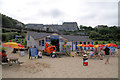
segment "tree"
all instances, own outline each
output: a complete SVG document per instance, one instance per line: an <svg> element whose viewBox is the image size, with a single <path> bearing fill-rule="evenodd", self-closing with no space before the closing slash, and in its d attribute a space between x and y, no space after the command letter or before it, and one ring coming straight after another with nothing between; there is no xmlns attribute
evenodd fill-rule
<svg viewBox="0 0 120 80"><path fill-rule="evenodd" d="M14 19L12 19L12 18L2 14L0 14L1 17L2 15L2 26L5 27L9 28L13 28L22 27L20 28L24 27L24 24ZM18 25L18 24L22 24L23 25Z"/></svg>
<svg viewBox="0 0 120 80"><path fill-rule="evenodd" d="M98 38L102 36L98 33L94 31L91 31L89 35L90 38Z"/></svg>

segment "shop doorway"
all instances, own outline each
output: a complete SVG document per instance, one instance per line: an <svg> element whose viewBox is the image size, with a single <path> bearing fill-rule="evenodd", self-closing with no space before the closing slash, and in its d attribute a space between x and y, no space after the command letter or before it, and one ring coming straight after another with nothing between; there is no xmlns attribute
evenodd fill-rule
<svg viewBox="0 0 120 80"><path fill-rule="evenodd" d="M59 39L51 39L51 44L55 46L56 46L56 51L59 51Z"/></svg>

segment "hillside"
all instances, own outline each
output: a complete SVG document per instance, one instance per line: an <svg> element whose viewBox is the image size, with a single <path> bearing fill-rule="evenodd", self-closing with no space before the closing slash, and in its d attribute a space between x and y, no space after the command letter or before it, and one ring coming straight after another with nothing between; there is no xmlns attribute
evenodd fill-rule
<svg viewBox="0 0 120 80"><path fill-rule="evenodd" d="M0 13L0 15L2 18L2 27L5 28L20 28L24 27L24 24L23 23L18 21L18 20L12 18Z"/></svg>

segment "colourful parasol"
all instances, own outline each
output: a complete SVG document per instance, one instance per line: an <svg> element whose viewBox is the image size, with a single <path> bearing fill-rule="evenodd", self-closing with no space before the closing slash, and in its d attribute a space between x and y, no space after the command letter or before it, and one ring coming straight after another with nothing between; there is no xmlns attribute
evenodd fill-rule
<svg viewBox="0 0 120 80"><path fill-rule="evenodd" d="M18 48L24 48L24 46L20 44L13 42L6 42L8 43L4 43L1 45L5 47Z"/></svg>
<svg viewBox="0 0 120 80"><path fill-rule="evenodd" d="M112 43L106 44L108 47L117 47L117 45Z"/></svg>
<svg viewBox="0 0 120 80"><path fill-rule="evenodd" d="M82 47L91 47L89 45L85 45Z"/></svg>
<svg viewBox="0 0 120 80"><path fill-rule="evenodd" d="M83 48L84 44L79 44L76 46L82 46Z"/></svg>
<svg viewBox="0 0 120 80"><path fill-rule="evenodd" d="M94 45L90 44L86 44L90 47L94 47Z"/></svg>
<svg viewBox="0 0 120 80"><path fill-rule="evenodd" d="M95 47L104 47L106 45L100 44L96 45L93 46Z"/></svg>

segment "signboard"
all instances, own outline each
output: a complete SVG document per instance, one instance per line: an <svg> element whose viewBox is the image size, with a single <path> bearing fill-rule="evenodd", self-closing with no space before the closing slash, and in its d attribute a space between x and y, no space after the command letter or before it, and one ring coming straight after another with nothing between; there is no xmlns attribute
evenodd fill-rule
<svg viewBox="0 0 120 80"><path fill-rule="evenodd" d="M37 48L31 48L31 57L37 57Z"/></svg>
<svg viewBox="0 0 120 80"><path fill-rule="evenodd" d="M59 39L59 36L57 35L52 35L51 34L50 39Z"/></svg>

